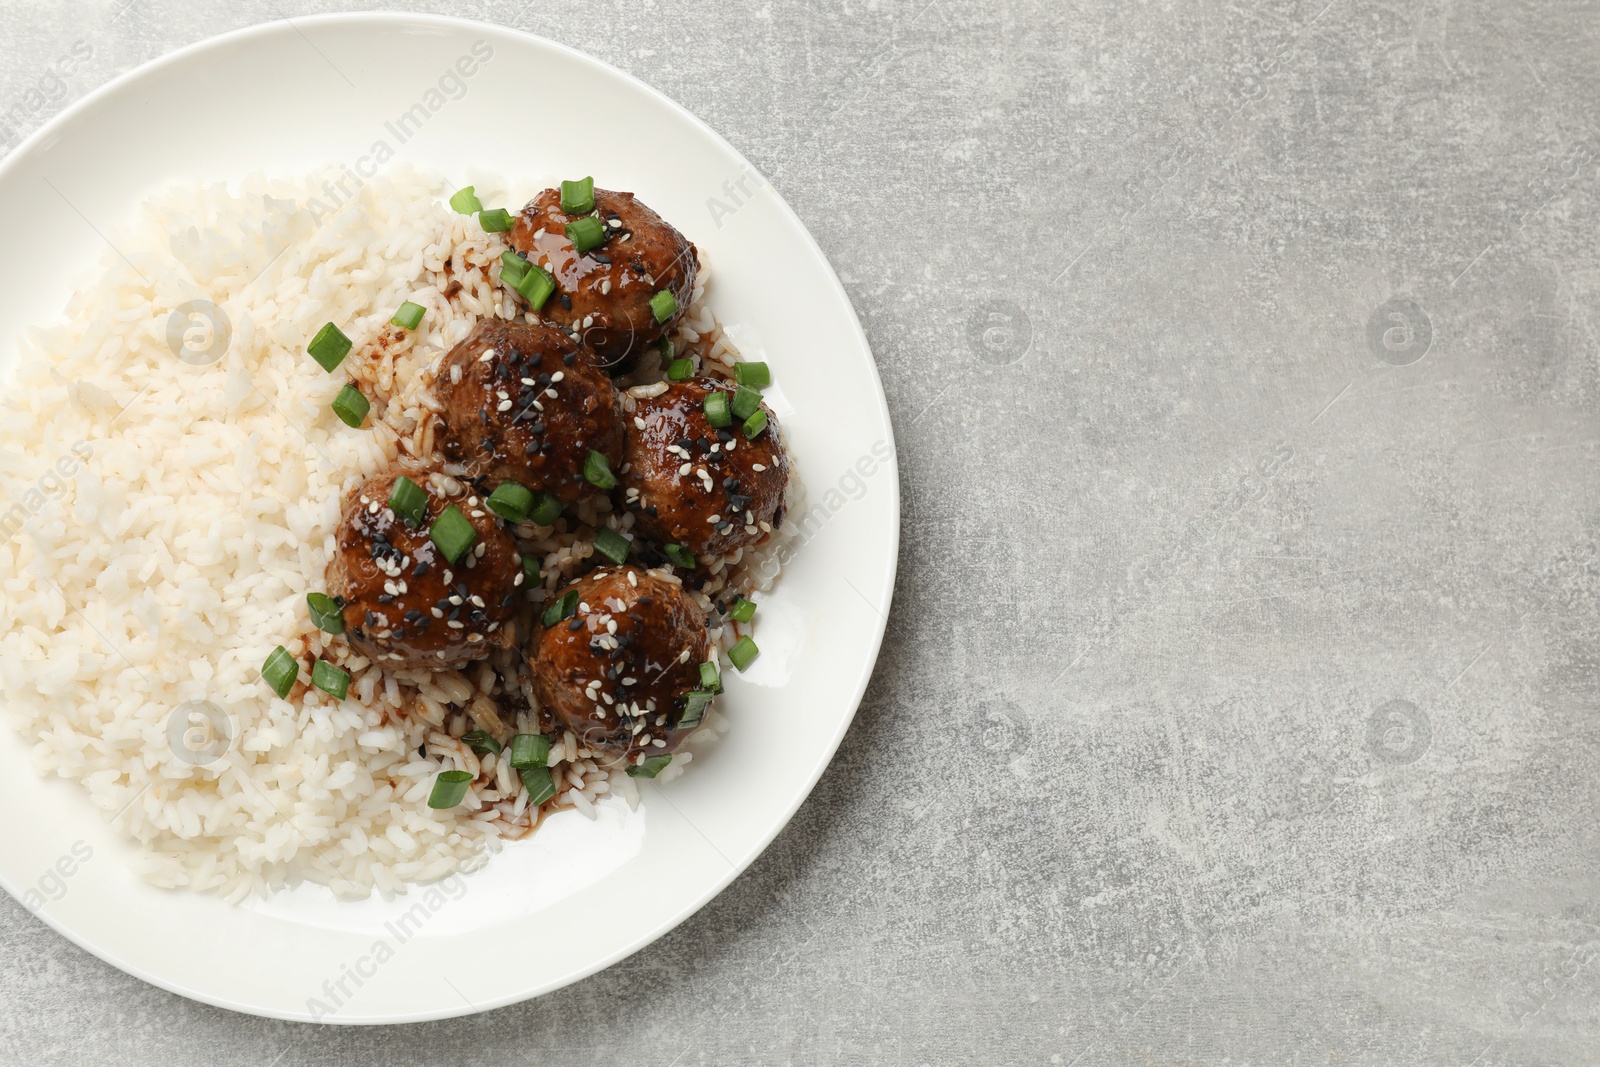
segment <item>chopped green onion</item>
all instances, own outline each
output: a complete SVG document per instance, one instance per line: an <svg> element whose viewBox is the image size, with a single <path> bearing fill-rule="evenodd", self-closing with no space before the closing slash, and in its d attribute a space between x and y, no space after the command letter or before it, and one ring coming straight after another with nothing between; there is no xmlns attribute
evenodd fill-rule
<svg viewBox="0 0 1600 1067"><path fill-rule="evenodd" d="M482 730L474 730L463 735L460 740L476 750L492 752L498 755L503 751L503 746L493 736Z"/></svg>
<svg viewBox="0 0 1600 1067"><path fill-rule="evenodd" d="M694 555L683 544L669 544L664 547L663 551L672 563L684 569L693 569L696 564Z"/></svg>
<svg viewBox="0 0 1600 1067"><path fill-rule="evenodd" d="M554 496L547 492L541 491L536 493L534 502L529 510L527 518L538 526L552 526L561 514L561 504Z"/></svg>
<svg viewBox="0 0 1600 1067"><path fill-rule="evenodd" d="M588 214L565 225L565 233L577 252L585 253L604 244L608 235L606 226L598 219Z"/></svg>
<svg viewBox="0 0 1600 1067"><path fill-rule="evenodd" d="M541 617L541 624L548 628L569 617L575 612L579 599L577 590L569 590L560 597L550 602L545 609Z"/></svg>
<svg viewBox="0 0 1600 1067"><path fill-rule="evenodd" d="M298 677L299 666L295 658L281 645L274 649L264 663L261 672L263 678L274 692L282 699L287 697Z"/></svg>
<svg viewBox="0 0 1600 1067"><path fill-rule="evenodd" d="M401 476L396 479L388 501L389 508L398 516L414 527L420 524L425 514L428 498L427 492L407 477Z"/></svg>
<svg viewBox="0 0 1600 1067"><path fill-rule="evenodd" d="M649 305L655 318L658 323L665 323L678 311L678 305L674 295L670 290L661 290L650 298Z"/></svg>
<svg viewBox="0 0 1600 1067"><path fill-rule="evenodd" d="M314 663L311 678L313 686L338 699L344 699L347 695L350 673L319 659Z"/></svg>
<svg viewBox="0 0 1600 1067"><path fill-rule="evenodd" d="M450 197L449 204L456 213L466 215L476 214L482 210L482 205L475 193L475 186L469 185L459 190Z"/></svg>
<svg viewBox="0 0 1600 1067"><path fill-rule="evenodd" d="M584 476L592 484L601 489L610 489L616 485L616 478L610 468L609 461L605 455L595 450L590 450L586 458L584 468Z"/></svg>
<svg viewBox="0 0 1600 1067"><path fill-rule="evenodd" d="M526 555L521 557L524 579L524 585L530 587L538 582L541 572L538 560L532 555Z"/></svg>
<svg viewBox="0 0 1600 1067"><path fill-rule="evenodd" d="M352 347L352 342L333 322L327 322L317 333L307 347L308 354L328 373L332 373L342 362Z"/></svg>
<svg viewBox="0 0 1600 1067"><path fill-rule="evenodd" d="M500 233L511 230L514 225L514 219L508 211L502 208L479 211L478 216L480 224L485 232Z"/></svg>
<svg viewBox="0 0 1600 1067"><path fill-rule="evenodd" d="M753 440L759 437L768 425L768 416L764 410L758 410L743 423L743 431L747 439Z"/></svg>
<svg viewBox="0 0 1600 1067"><path fill-rule="evenodd" d="M527 300L534 310L539 310L556 289L554 280L544 269L527 261L513 251L502 253L502 280Z"/></svg>
<svg viewBox="0 0 1600 1067"><path fill-rule="evenodd" d="M654 779L672 760L671 754L659 754L650 756L641 763L627 767L626 772L630 777Z"/></svg>
<svg viewBox="0 0 1600 1067"><path fill-rule="evenodd" d="M452 504L447 507L431 525L429 535L451 564L456 564L471 547L477 537L477 533L469 520Z"/></svg>
<svg viewBox="0 0 1600 1067"><path fill-rule="evenodd" d="M681 381L693 376L694 365L691 359L674 359L667 367L667 378L671 381Z"/></svg>
<svg viewBox="0 0 1600 1067"><path fill-rule="evenodd" d="M732 399L731 410L734 417L742 421L748 419L757 411L761 409L761 396L757 391L741 384L736 390Z"/></svg>
<svg viewBox="0 0 1600 1067"><path fill-rule="evenodd" d="M459 805L465 797L474 775L464 770L448 770L440 773L437 777L432 791L427 802L431 809L448 809Z"/></svg>
<svg viewBox="0 0 1600 1067"><path fill-rule="evenodd" d="M530 267L530 262L514 251L508 250L502 254L502 281L515 290L525 279Z"/></svg>
<svg viewBox="0 0 1600 1067"><path fill-rule="evenodd" d="M331 405L333 411L344 423L353 428L359 428L370 410L370 403L358 389L346 384L336 396Z"/></svg>
<svg viewBox="0 0 1600 1067"><path fill-rule="evenodd" d="M528 767L520 769L519 774L523 784L529 795L529 803L535 805L541 804L555 796L556 788L548 767Z"/></svg>
<svg viewBox="0 0 1600 1067"><path fill-rule="evenodd" d="M720 667L714 659L700 664L699 670L702 688L715 692L722 692L722 685Z"/></svg>
<svg viewBox="0 0 1600 1067"><path fill-rule="evenodd" d="M498 486L485 501L488 508L510 522L521 522L526 516L534 500L533 492L515 482L505 482Z"/></svg>
<svg viewBox="0 0 1600 1067"><path fill-rule="evenodd" d="M335 635L345 632L341 608L335 600L323 593L313 592L307 594L308 609L313 624L321 631Z"/></svg>
<svg viewBox="0 0 1600 1067"><path fill-rule="evenodd" d="M751 621L757 609L756 603L741 596L728 614L730 618L739 623L747 623Z"/></svg>
<svg viewBox="0 0 1600 1067"><path fill-rule="evenodd" d="M625 536L610 527L604 527L596 534L593 544L596 551L610 559L613 563L622 564L627 560L631 549L631 541Z"/></svg>
<svg viewBox="0 0 1600 1067"><path fill-rule="evenodd" d="M517 287L517 291L528 301L534 311L541 309L543 305L556 290L556 284L552 276L542 268L531 264L528 275L522 284Z"/></svg>
<svg viewBox="0 0 1600 1067"><path fill-rule="evenodd" d="M769 366L765 362L753 361L751 362L737 362L734 366L735 377L738 384L745 385L758 390L771 384L771 376Z"/></svg>
<svg viewBox="0 0 1600 1067"><path fill-rule="evenodd" d="M691 729L701 724L705 711L717 693L704 689L692 690L685 694L685 708L676 725L676 729Z"/></svg>
<svg viewBox="0 0 1600 1067"><path fill-rule="evenodd" d="M663 338L659 344L660 360L669 364L675 359L676 351L676 347L673 341L669 338Z"/></svg>
<svg viewBox="0 0 1600 1067"><path fill-rule="evenodd" d="M404 301L390 320L392 324L407 330L414 330L418 328L426 312L424 307L410 301Z"/></svg>
<svg viewBox="0 0 1600 1067"><path fill-rule="evenodd" d="M511 739L509 763L513 768L542 767L547 764L551 746L549 739L545 735L535 734L517 734Z"/></svg>
<svg viewBox="0 0 1600 1067"><path fill-rule="evenodd" d="M706 394L703 403L703 408L706 419L711 426L718 428L724 428L731 425L732 419L730 412L729 395L726 391L715 389Z"/></svg>
<svg viewBox="0 0 1600 1067"><path fill-rule="evenodd" d="M576 181L562 181L560 189L560 204L563 211L568 214L586 215L596 207L593 192L593 176Z"/></svg>
<svg viewBox="0 0 1600 1067"><path fill-rule="evenodd" d="M741 672L746 670L759 654L759 649L755 642L747 635L742 637L728 650L728 656L733 665Z"/></svg>

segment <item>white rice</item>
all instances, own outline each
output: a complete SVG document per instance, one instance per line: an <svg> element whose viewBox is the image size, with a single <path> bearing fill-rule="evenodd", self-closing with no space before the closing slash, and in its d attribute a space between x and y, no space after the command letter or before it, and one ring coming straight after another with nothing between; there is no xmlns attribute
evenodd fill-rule
<svg viewBox="0 0 1600 1067"><path fill-rule="evenodd" d="M141 872L158 885L216 892L232 900L310 879L346 896L391 893L450 874L494 837L527 834L542 818L508 764L456 740L469 729L535 730L532 720L498 723L490 696L512 690L533 704L525 667L514 653L452 673L383 672L306 624L305 592L322 588L344 494L400 456L433 454L429 369L486 314L509 318L517 309L497 277L503 240L445 205L450 190L435 176L397 167L333 210L326 183L340 173L170 189L147 205L138 222L109 236L113 247L55 324L31 334L0 402L0 486L6 494L0 533L0 684L14 728L31 741L37 770L79 781L119 830L139 842ZM518 528L522 548L542 555L548 591L587 568L595 526L632 524L599 495L579 504L580 527ZM589 816L604 795L638 802L634 780L603 765L568 735L555 743L549 762L564 791L544 807L573 807ZM260 680L262 662L281 643L304 664L320 655L352 672L349 697L338 702L314 689L285 702ZM717 563L699 600L770 587L780 547L777 537L757 550ZM738 356L697 289L675 339L701 353L707 373L729 374ZM176 351L167 340L175 310L197 300L216 305L231 328L214 363L192 366L213 340L208 327L191 328ZM357 343L343 367L330 375L305 354L306 340L331 319ZM374 406L368 428L348 429L328 407L348 376L359 380ZM461 806L436 812L425 805L438 773L454 766L476 776ZM478 181L485 204L519 205L549 182L514 188ZM386 325L405 299L428 309L415 334ZM713 710L689 743L712 741L727 723ZM657 780L680 774L693 757L681 751ZM661 372L648 365L624 383L647 387ZM712 632L723 650L737 638L731 623Z"/></svg>

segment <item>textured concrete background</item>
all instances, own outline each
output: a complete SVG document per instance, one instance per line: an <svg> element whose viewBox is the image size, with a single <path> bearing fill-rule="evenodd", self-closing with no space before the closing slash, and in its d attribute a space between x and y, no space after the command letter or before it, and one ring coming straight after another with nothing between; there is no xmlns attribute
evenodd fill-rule
<svg viewBox="0 0 1600 1067"><path fill-rule="evenodd" d="M574 1064L1567 1064L1600 1062L1596 673L1600 255L1596 251L1600 30L1590 3L1350 0L1138 6L1116 2L898 0L516 3L429 5L534 31L583 48L662 89L730 138L796 207L845 281L877 353L899 438L905 505L901 578L882 660L845 751L791 826L745 876L678 931L610 971L539 1001L474 1018L400 1029L326 1030L231 1015L154 990L77 950L9 899L0 900L0 1062L235 1065ZM6 147L94 85L184 43L321 4L107 0L4 8ZM93 57L58 83L51 72L80 40Z"/></svg>

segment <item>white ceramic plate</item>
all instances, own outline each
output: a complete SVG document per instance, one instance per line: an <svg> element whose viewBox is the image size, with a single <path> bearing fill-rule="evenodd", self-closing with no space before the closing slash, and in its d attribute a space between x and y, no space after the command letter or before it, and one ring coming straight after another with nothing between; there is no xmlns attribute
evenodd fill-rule
<svg viewBox="0 0 1600 1067"><path fill-rule="evenodd" d="M17 330L60 311L84 257L100 255L107 227L128 219L149 191L176 178L235 179L253 170L294 173L331 160L357 167L381 139L403 160L451 174L473 165L507 174L592 174L607 187L633 190L710 254L713 306L746 354L774 366L776 402L810 509L799 548L758 620L763 655L749 674L732 676L723 706L733 728L679 780L647 787L638 813L613 805L597 823L566 812L446 893L343 905L315 886L233 908L207 896L153 889L131 874L124 844L74 783L36 778L18 737L0 736L0 884L63 934L110 963L159 986L222 1007L288 1019L383 1023L456 1016L537 996L588 975L645 946L701 907L759 855L806 797L846 732L877 656L891 598L898 543L898 486L889 416L869 348L838 280L794 213L726 142L663 95L591 58L539 38L465 21L384 13L284 21L200 43L122 77L63 113L0 164L0 231L8 234L0 296L0 359L15 359ZM461 83L429 95L474 47L493 50ZM418 116L402 144L393 123L409 111Z"/></svg>

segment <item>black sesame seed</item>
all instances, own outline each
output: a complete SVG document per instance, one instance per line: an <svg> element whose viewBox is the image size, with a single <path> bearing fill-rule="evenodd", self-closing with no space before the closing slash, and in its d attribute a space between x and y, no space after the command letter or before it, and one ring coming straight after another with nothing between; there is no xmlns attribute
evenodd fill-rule
<svg viewBox="0 0 1600 1067"><path fill-rule="evenodd" d="M569 353L563 357L563 364L570 367L575 363L577 357L577 353Z"/></svg>
<svg viewBox="0 0 1600 1067"><path fill-rule="evenodd" d="M568 623L568 629L571 631L575 631L582 628L583 624L582 620L575 618Z"/></svg>
<svg viewBox="0 0 1600 1067"><path fill-rule="evenodd" d="M394 596L387 593L378 595L377 600L378 603L383 604L388 604L394 601Z"/></svg>

